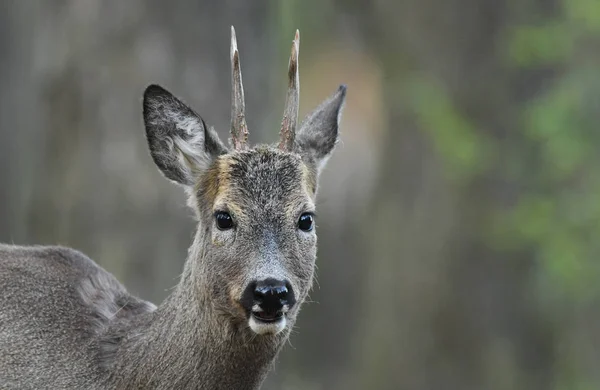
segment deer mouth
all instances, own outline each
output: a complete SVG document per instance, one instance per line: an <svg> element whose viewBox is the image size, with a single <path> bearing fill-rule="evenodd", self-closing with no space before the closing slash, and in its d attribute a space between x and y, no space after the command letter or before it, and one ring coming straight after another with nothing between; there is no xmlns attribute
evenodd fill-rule
<svg viewBox="0 0 600 390"><path fill-rule="evenodd" d="M277 334L286 328L287 324L287 320L284 311L281 310L271 311L262 310L255 307L254 309L259 309L257 310L252 310L249 319L249 328L255 333L260 335L273 334Z"/></svg>
<svg viewBox="0 0 600 390"><path fill-rule="evenodd" d="M283 311L277 310L279 311L266 311L262 310L264 311L252 311L251 315L257 320L266 323L271 323L276 322L282 319L284 315Z"/></svg>

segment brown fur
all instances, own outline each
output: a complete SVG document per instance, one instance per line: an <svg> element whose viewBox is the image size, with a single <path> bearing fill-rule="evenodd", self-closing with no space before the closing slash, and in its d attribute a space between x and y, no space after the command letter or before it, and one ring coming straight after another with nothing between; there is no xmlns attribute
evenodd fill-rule
<svg viewBox="0 0 600 390"><path fill-rule="evenodd" d="M345 94L344 87L314 111L299 128L293 150L282 151L270 146L230 151L195 112L162 88L151 85L144 94L144 117L149 148L153 160L166 177L184 187L198 219L197 229L180 281L169 297L158 307L133 296L110 274L80 252L60 247L22 247L0 244L0 389L255 389L259 387L293 327L298 312L312 285L316 255L316 232L298 229L298 220L302 213L313 212L318 173L338 140L338 121ZM288 282L298 302L285 313L286 327L279 332L256 334L249 325L249 313L241 303L243 293L251 283L266 278L277 278ZM229 211L236 227L226 230L217 229L214 213L218 210Z"/></svg>

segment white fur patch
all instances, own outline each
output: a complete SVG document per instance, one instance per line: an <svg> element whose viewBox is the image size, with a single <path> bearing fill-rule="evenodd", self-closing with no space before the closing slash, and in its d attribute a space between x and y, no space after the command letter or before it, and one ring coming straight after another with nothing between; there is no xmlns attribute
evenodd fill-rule
<svg viewBox="0 0 600 390"><path fill-rule="evenodd" d="M176 104L169 100L157 99L148 101L150 114L146 117L147 127L164 130L155 130L155 137L167 147L153 149L153 153L164 156L163 160L176 165L183 177L184 183L179 183L191 185L202 171L208 168L211 162L211 158L205 147L207 129L201 119L190 110L182 107L184 103ZM176 126L176 131L171 127Z"/></svg>
<svg viewBox="0 0 600 390"><path fill-rule="evenodd" d="M185 136L184 138L174 135L171 136L173 152L178 153L178 158L182 167L186 168L191 178L194 177L200 172L208 168L211 161L210 157L205 150L205 131L203 123L196 117L187 115L174 111L166 111L167 116Z"/></svg>
<svg viewBox="0 0 600 390"><path fill-rule="evenodd" d="M249 320L249 325L252 330L256 333L260 335L269 334L276 334L284 330L287 324L286 316L283 316L278 320L274 322L270 322L268 323L257 320L252 314Z"/></svg>

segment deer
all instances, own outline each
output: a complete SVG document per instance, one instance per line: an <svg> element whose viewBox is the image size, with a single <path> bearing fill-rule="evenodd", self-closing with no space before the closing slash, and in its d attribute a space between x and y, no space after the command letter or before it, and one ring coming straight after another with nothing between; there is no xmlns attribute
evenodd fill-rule
<svg viewBox="0 0 600 390"><path fill-rule="evenodd" d="M157 84L148 85L143 94L143 119L150 156L162 175L184 189L197 222L195 234L177 284L159 306L130 294L114 276L80 251L65 246L0 244L0 389L259 389L294 327L299 311L312 287L315 270L317 244L315 208L318 178L339 140L339 128L347 87L342 84L298 125L299 93L299 30L295 33L288 65L288 84L279 142L249 147L241 69L235 29L231 26L232 100L230 138L227 146L220 140L217 132L186 104Z"/></svg>

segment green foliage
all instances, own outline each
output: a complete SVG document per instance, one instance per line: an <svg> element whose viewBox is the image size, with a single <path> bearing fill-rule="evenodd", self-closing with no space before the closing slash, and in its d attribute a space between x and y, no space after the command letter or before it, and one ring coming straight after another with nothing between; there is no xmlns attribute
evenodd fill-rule
<svg viewBox="0 0 600 390"><path fill-rule="evenodd" d="M600 384L584 369L586 358L570 335L577 334L590 337L589 330L582 327L590 303L600 299L600 177L600 154L597 150L600 143L600 115L596 114L600 106L600 58L598 49L600 40L600 3L596 0L564 0L555 14L547 19L509 28L509 39L499 51L506 53L511 69L531 73L553 71L534 97L517 108L519 122L510 141L515 153L504 147L501 160L484 131L459 111L443 88L429 79L419 79L411 85L410 96L420 128L427 132L453 178L470 179L481 173L497 175L500 171L505 180L520 189L516 204L507 210L489 210L489 244L508 256L512 253L532 253L538 285L534 287L540 307L552 307L545 314L550 322L555 323L563 345L557 346L570 352L557 354L555 390L599 388ZM571 319L557 319L571 310ZM485 171L492 166L494 171Z"/></svg>
<svg viewBox="0 0 600 390"><path fill-rule="evenodd" d="M425 79L416 79L409 88L412 106L420 128L429 134L436 150L442 157L447 168L447 172L455 178L460 178L464 179L484 170L485 166L487 152L486 143L483 136L483 132L478 132L473 124L453 106L452 101L443 88Z"/></svg>
<svg viewBox="0 0 600 390"><path fill-rule="evenodd" d="M525 134L533 141L540 145L545 174L551 176L549 180L556 180L567 179L581 167L585 165L592 153L592 144L588 142L588 135L590 128L586 127L582 117L581 108L583 104L583 93L580 83L567 76L558 82L556 86L548 93L541 97L525 108Z"/></svg>
<svg viewBox="0 0 600 390"><path fill-rule="evenodd" d="M509 46L510 59L518 66L530 67L551 62L558 62L563 60L570 55L573 49L570 34L560 22L554 22L541 26L524 26L517 28L513 31Z"/></svg>
<svg viewBox="0 0 600 390"><path fill-rule="evenodd" d="M562 2L566 16L567 21L573 25L584 34L595 34L600 33L600 6L597 0L572 0L568 1L566 0Z"/></svg>
<svg viewBox="0 0 600 390"><path fill-rule="evenodd" d="M533 185L527 186L528 192L510 214L515 239L526 242L535 248L549 276L574 299L599 293L598 289L589 290L591 283L585 283L586 279L597 277L594 255L600 248L594 241L587 238L591 235L599 233L596 227L600 222L600 184L590 172L600 162L596 156L595 147L600 140L595 122L586 111L586 100L598 92L590 91L590 72L586 70L587 64L562 57L566 71L558 77L551 87L523 108L523 120L524 142L533 143L537 152L537 164L534 172L527 172L527 177L533 177ZM572 28L575 22L574 15L580 20L580 12L569 11L560 25L553 20L550 31L563 31L556 47L576 47L581 51L583 35L568 33L581 29L580 24ZM587 4L586 0L577 0L568 4L567 10L576 10ZM539 38L540 46L544 46L548 37L541 34ZM549 62L559 59L552 55L544 58ZM571 40L567 45L564 41L565 36ZM530 31L530 27L524 27L525 32ZM600 3L596 8L600 11Z"/></svg>
<svg viewBox="0 0 600 390"><path fill-rule="evenodd" d="M542 25L514 28L508 52L514 66L530 69L554 67L558 72L551 85L522 108L523 142L528 144L535 153L532 157L533 166L523 167L522 186L525 190L516 206L509 213L496 216L495 236L507 248L526 248L533 252L539 265L539 289L540 301L549 296L556 298L553 316L561 312L558 307L573 308L575 317L570 321L562 320L563 328L557 330L569 342L568 334L579 333L586 334L576 317L586 315L584 310L574 310L600 298L598 255L600 254L600 178L596 173L600 167L600 161L596 150L600 140L596 111L598 107L591 103L600 101L600 90L597 79L598 60L595 54L600 33L600 3L594 0L564 0L559 15ZM598 388L598 384L582 368L586 358L579 353L558 354L555 389L577 389ZM571 344L562 348L575 350Z"/></svg>

